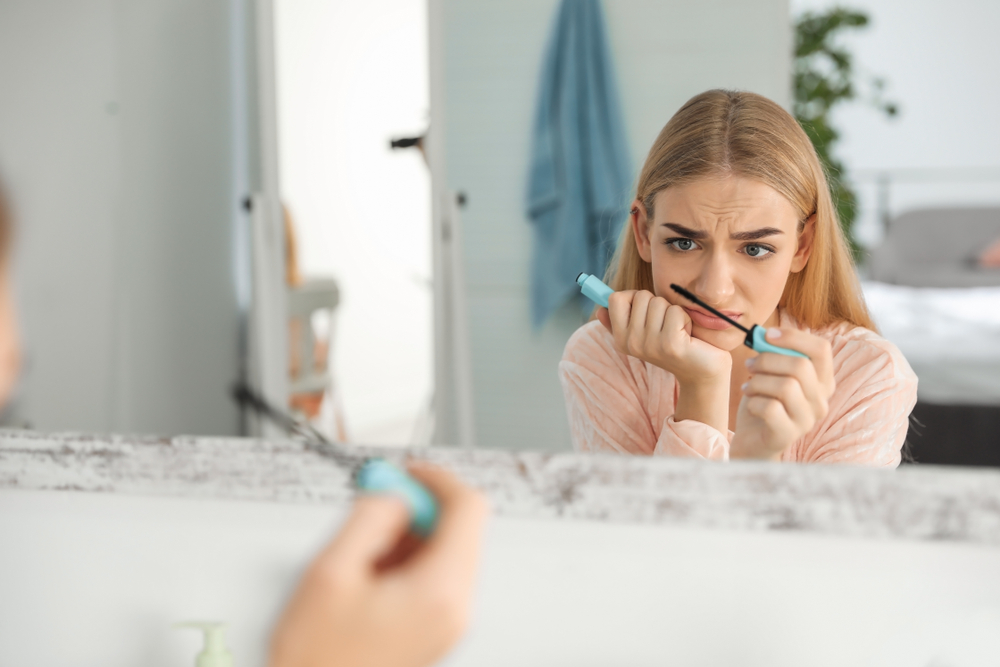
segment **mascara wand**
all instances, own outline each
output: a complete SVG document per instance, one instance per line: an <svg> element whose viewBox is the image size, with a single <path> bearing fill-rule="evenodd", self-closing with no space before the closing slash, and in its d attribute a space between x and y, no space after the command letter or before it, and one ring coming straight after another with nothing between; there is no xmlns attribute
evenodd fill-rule
<svg viewBox="0 0 1000 667"><path fill-rule="evenodd" d="M768 352L798 357L809 358L804 354L798 351L772 345L765 340L766 329L758 325L754 325L749 329L710 306L689 291L675 284L670 284L670 288L685 298L746 333L744 344L748 347L758 352Z"/></svg>
<svg viewBox="0 0 1000 667"><path fill-rule="evenodd" d="M426 538L432 533L437 523L439 508L437 501L425 486L402 469L381 458L364 456L347 451L341 444L332 442L310 424L276 407L246 384L238 383L231 388L232 397L241 405L246 405L262 416L266 417L289 432L304 437L305 447L325 457L348 469L353 482L360 490L371 493L381 493L393 495L401 499L408 507L411 519L410 530L419 537Z"/></svg>

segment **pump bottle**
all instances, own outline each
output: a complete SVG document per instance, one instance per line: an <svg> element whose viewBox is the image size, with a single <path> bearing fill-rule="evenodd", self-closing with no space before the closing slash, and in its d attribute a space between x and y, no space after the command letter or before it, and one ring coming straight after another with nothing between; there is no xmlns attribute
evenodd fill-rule
<svg viewBox="0 0 1000 667"><path fill-rule="evenodd" d="M198 655L196 659L196 667L233 667L232 656L225 644L224 633L226 624L218 622L191 622L175 623L174 628L194 628L201 629L204 633L204 648Z"/></svg>

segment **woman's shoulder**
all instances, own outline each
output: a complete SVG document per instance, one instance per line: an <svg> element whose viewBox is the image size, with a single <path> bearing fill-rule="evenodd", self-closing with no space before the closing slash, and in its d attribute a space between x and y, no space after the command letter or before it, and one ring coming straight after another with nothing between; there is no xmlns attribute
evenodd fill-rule
<svg viewBox="0 0 1000 667"><path fill-rule="evenodd" d="M836 376L852 373L865 369L872 374L895 378L916 384L916 376L909 364L897 346L872 330L845 322L842 322L812 331L813 334L825 338L830 342Z"/></svg>
<svg viewBox="0 0 1000 667"><path fill-rule="evenodd" d="M562 360L572 362L578 362L603 356L615 356L619 354L614 348L614 342L611 333L597 320L592 320L577 329L569 339L565 347Z"/></svg>

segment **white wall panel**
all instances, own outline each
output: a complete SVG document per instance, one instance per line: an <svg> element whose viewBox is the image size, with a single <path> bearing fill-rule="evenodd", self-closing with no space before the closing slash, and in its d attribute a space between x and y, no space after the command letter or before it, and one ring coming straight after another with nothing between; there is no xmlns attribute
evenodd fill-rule
<svg viewBox="0 0 1000 667"><path fill-rule="evenodd" d="M234 21L242 2L226 0L145 0L141 2L17 0L0 3L0 165L19 216L15 269L28 360L19 411L36 428L135 432L236 434L238 414L226 391L238 373L238 316L233 261L233 224L242 215L234 184L238 170L246 170L246 148L236 151L234 124L245 100L237 98L235 55L244 44L233 47Z"/></svg>

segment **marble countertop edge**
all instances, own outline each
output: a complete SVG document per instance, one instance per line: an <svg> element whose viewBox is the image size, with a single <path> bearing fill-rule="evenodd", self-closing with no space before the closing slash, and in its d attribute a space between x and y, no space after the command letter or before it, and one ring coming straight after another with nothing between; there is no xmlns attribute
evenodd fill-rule
<svg viewBox="0 0 1000 667"><path fill-rule="evenodd" d="M447 448L350 447L344 450L357 457L377 455L396 461L411 458L430 461L450 468L489 497L494 512L500 516L656 524L696 528L814 533L872 538L970 542L1000 546L1000 470L907 466L894 471L837 465L805 465L747 462L718 463L679 459L590 454ZM300 503L344 504L354 496L349 466L308 449L302 441L180 436L171 438L0 430L0 488L89 492Z"/></svg>

